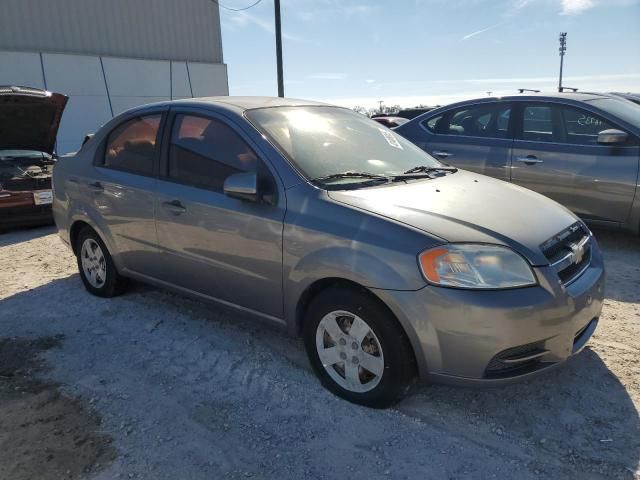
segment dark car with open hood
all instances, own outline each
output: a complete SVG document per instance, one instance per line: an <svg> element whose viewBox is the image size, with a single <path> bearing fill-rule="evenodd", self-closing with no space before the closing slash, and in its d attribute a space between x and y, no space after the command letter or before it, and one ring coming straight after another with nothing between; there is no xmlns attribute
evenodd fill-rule
<svg viewBox="0 0 640 480"><path fill-rule="evenodd" d="M60 120L68 99L65 95L27 87L0 86L0 230L15 226L45 224L53 222L51 207L52 200L51 179L55 156L55 143Z"/></svg>

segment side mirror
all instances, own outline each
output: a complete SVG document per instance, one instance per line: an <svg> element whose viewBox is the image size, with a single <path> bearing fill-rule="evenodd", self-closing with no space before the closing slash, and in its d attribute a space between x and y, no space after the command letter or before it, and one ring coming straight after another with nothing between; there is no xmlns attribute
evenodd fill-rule
<svg viewBox="0 0 640 480"><path fill-rule="evenodd" d="M599 132L597 139L597 144L610 145L618 145L627 142L628 134L620 130L614 129L602 130L604 131Z"/></svg>
<svg viewBox="0 0 640 480"><path fill-rule="evenodd" d="M254 171L247 173L239 173L231 175L225 179L223 189L225 194L230 197L242 200L256 202L258 197L258 184L257 175Z"/></svg>
<svg viewBox="0 0 640 480"><path fill-rule="evenodd" d="M86 135L85 136L82 143L83 146L90 140L92 139L94 135L93 133L90 133Z"/></svg>

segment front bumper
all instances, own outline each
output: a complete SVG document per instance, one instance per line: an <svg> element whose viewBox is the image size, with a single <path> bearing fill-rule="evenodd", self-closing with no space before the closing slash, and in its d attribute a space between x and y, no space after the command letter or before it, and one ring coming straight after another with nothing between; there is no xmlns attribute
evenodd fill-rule
<svg viewBox="0 0 640 480"><path fill-rule="evenodd" d="M0 228L11 228L16 227L49 224L53 223L52 205L26 205L24 206L0 207Z"/></svg>
<svg viewBox="0 0 640 480"><path fill-rule="evenodd" d="M414 348L421 376L432 381L451 383L503 383L529 376L560 363L581 350L595 330L602 308L604 293L604 267L601 254L594 241L591 263L581 276L567 286L562 285L556 273L549 267L534 268L540 285L533 287L496 291L476 291L428 286L418 291L375 291L397 316L407 332Z"/></svg>

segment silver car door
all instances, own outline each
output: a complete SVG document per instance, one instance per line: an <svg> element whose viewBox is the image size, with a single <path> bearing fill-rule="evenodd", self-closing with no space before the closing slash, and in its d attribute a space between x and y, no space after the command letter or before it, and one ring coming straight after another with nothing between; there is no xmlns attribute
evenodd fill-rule
<svg viewBox="0 0 640 480"><path fill-rule="evenodd" d="M159 181L156 209L156 226L160 246L164 253L162 280L173 285L277 319L282 317L282 233L286 202L283 191L279 193L276 178L260 158L256 148L231 124L220 117L185 110L172 113L172 125L166 150L166 161ZM223 192L223 185L226 178L238 172L256 172L262 193L256 202L232 198Z"/></svg>
<svg viewBox="0 0 640 480"><path fill-rule="evenodd" d="M634 195L639 153L637 139L630 135L628 144L620 146L598 145L597 137L600 131L617 127L594 113L577 107L555 103L532 102L521 104L519 116L521 120L518 136L514 143L512 177L513 182L554 199L587 220L618 223L627 221Z"/></svg>

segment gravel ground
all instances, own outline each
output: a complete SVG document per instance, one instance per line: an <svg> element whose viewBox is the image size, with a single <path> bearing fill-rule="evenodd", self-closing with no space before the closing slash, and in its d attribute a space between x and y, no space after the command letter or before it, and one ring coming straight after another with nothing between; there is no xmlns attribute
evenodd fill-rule
<svg viewBox="0 0 640 480"><path fill-rule="evenodd" d="M41 412L41 445L19 452L16 445L24 444L28 429L15 419L26 414L14 405L7 411L7 382L0 391L0 450L14 453L0 456L0 478L31 479L28 467L41 458L43 449L48 449L48 467L64 473L56 478L148 478L152 479L271 478L584 478L640 478L640 418L640 241L620 233L595 232L605 252L608 271L607 298L599 328L586 349L565 365L534 380L506 387L483 390L421 385L396 408L380 412L352 405L327 393L312 374L300 341L231 312L135 283L123 297L102 300L86 293L76 272L75 260L51 228L16 231L0 236L0 339L13 348L54 339L55 346L37 353L44 368L31 371L32 380L54 385L62 398L75 403L77 415ZM82 466L56 436L65 420L77 422L78 415L86 418L83 435L98 438L102 451L77 457L94 463ZM54 394L37 403L39 409L56 408ZM32 398L25 392L25 406L34 416Z"/></svg>

